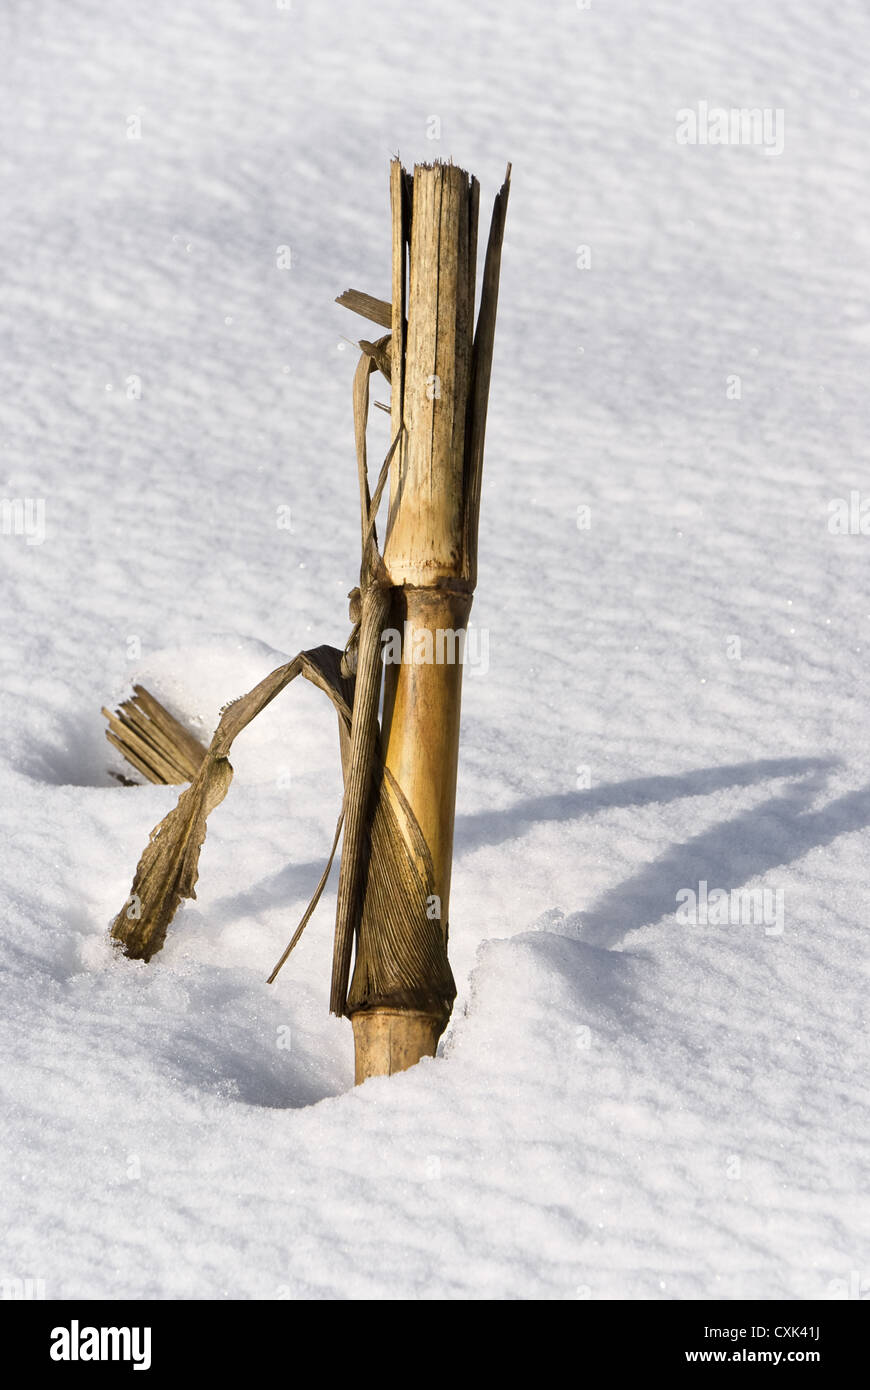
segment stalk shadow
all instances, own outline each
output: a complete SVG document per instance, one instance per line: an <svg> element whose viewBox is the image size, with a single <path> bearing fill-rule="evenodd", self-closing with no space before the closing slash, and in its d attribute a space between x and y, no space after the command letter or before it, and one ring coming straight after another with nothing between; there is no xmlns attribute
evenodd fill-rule
<svg viewBox="0 0 870 1390"><path fill-rule="evenodd" d="M455 827L454 858L458 858L486 845L495 845L519 837L531 826L542 821L561 822L592 816L605 809L631 807L709 794L726 788L750 786L765 780L794 776L822 776L837 764L835 759L803 757L761 760L720 767L698 769L682 774L636 778L591 789L529 798L506 810L457 816ZM326 860L326 850L323 859L286 864L279 871L213 903L211 912L218 923L230 922L235 914L286 906L289 900L307 898L313 893ZM338 855L329 882L337 871Z"/></svg>
<svg viewBox="0 0 870 1390"><path fill-rule="evenodd" d="M837 765L836 759L801 757L763 760L695 770L682 774L636 778L583 791L559 793L529 798L506 810L458 816L456 820L454 854L458 856L520 836L529 827L542 821L561 822L594 815L604 809L623 808L710 794L723 789L749 786L768 780L793 776L824 775Z"/></svg>
<svg viewBox="0 0 870 1390"><path fill-rule="evenodd" d="M732 890L767 872L796 861L813 849L829 844L844 833L865 828L870 824L870 784L844 795L815 812L808 807L819 786L811 783L797 786L732 819L720 823L681 844L673 846L653 862L605 893L591 909L576 916L582 927L582 939L591 945L610 949L623 941L630 933L675 911L677 891L697 886L702 878L712 887Z"/></svg>
<svg viewBox="0 0 870 1390"><path fill-rule="evenodd" d="M310 900L325 866L329 850L327 843L322 859L287 864L278 871L239 891L216 900L210 907L209 916L219 925L229 925L239 913L252 914L272 908L286 908L291 901ZM324 892L328 892L338 871L339 854L337 854Z"/></svg>
<svg viewBox="0 0 870 1390"><path fill-rule="evenodd" d="M566 821L611 807L637 806L756 784L771 778L797 776L802 780L748 811L719 823L680 845L670 846L660 857L606 891L590 909L564 917L554 913L553 921L510 939L532 949L567 986L579 1019L593 1015L619 1021L619 1027L644 1032L637 1006L638 991L649 991L649 972L657 968L653 953L621 947L630 933L675 911L677 890L697 885L702 877L713 887L731 890L775 867L786 865L847 832L870 825L870 785L844 795L817 811L809 808L824 787L837 759L802 758L766 760L711 769L700 769L680 776L644 778L605 786L592 792L533 798L504 813L464 818L456 837L465 851L521 834L526 827L540 820Z"/></svg>

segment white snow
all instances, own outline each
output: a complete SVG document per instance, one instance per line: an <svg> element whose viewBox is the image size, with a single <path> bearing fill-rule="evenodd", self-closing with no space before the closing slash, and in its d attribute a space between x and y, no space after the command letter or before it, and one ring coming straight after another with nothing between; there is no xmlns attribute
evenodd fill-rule
<svg viewBox="0 0 870 1390"><path fill-rule="evenodd" d="M851 0L547 4L423 5L204 0L117 7L100 0L7 0L2 13L0 497L44 501L45 536L2 534L2 1141L0 1279L44 1279L48 1298L601 1298L826 1297L870 1285L867 1130L870 543L867 388L870 345L867 10ZM238 740L233 788L210 822L198 889L150 966L115 958L106 937L150 830L175 801L173 788L117 786L100 711L140 680L206 737L223 705L301 647L344 642L359 547L350 394L359 322L331 301L349 285L389 297L388 159L398 150L406 163L449 156L480 177L484 221L508 159L514 162L489 417L476 623L489 634L489 668L466 675L450 947L460 997L437 1059L353 1089L351 1027L327 1014L334 883L275 987L264 984L321 872L341 795L334 713L321 695L297 682ZM784 111L784 147L678 144L677 112L699 105ZM783 933L758 924L681 926L675 895L700 884L783 894ZM830 503L858 492L858 534L832 533ZM387 422L375 412L370 456L386 445Z"/></svg>

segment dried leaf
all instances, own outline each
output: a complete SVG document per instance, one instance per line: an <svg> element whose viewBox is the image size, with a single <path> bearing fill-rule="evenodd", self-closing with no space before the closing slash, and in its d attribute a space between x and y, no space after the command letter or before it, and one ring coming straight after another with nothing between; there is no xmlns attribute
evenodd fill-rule
<svg viewBox="0 0 870 1390"><path fill-rule="evenodd" d="M123 945L126 955L147 961L164 945L166 930L183 898L195 898L200 850L206 835L207 816L224 798L233 777L228 755L235 737L300 673L327 693L341 716L349 725L354 683L341 674L342 653L327 645L303 653L271 673L250 692L226 706L200 768L190 786L182 794L177 805L156 827L140 860L128 900L115 919L110 934Z"/></svg>

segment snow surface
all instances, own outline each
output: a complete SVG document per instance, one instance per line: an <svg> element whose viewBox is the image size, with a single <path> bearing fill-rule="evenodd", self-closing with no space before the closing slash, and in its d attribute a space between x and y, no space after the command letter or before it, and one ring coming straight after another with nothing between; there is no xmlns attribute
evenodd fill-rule
<svg viewBox="0 0 870 1390"><path fill-rule="evenodd" d="M806 1298L870 1288L867 1110L870 536L831 534L829 503L870 492L867 437L870 336L867 9L851 0L752 0L432 5L193 0L118 7L104 0L6 0L2 12L2 496L45 500L45 542L0 534L2 653L2 1278L43 1278L48 1297ZM451 921L458 1004L436 1060L353 1089L351 1028L327 1014L334 885L275 987L264 983L320 873L340 799L334 713L319 693L294 684L237 743L235 784L208 831L199 888L150 966L113 958L106 937L149 831L175 801L172 788L117 786L99 712L140 680L206 735L222 705L301 647L344 640L359 554L350 398L357 320L331 302L348 285L389 296L388 159L452 158L480 176L485 218L509 158L514 164L490 410L475 622L490 635L489 669L467 672ZM699 104L784 110L785 147L679 145L675 113ZM782 893L784 927L680 925L675 894L704 880L710 887ZM375 417L371 456L386 442L386 418Z"/></svg>

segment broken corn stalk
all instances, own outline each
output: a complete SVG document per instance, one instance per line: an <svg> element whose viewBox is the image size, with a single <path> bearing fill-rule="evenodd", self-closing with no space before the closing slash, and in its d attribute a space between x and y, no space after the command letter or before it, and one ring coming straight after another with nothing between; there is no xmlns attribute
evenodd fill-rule
<svg viewBox="0 0 870 1390"><path fill-rule="evenodd" d="M510 167L493 209L476 328L474 317L478 181L451 164L417 165L411 177L396 159L391 166L392 298L389 302L349 289L337 301L391 332L374 341L360 339L361 357L354 378L354 426L359 478L362 552L359 587L351 596L353 631L344 652L326 646L302 653L224 709L208 750L198 752L183 729L175 736L157 701L140 690L148 721L110 716L110 738L150 780L173 781L180 770L192 778L175 809L155 828L137 869L130 896L113 923L112 936L130 956L148 960L159 950L181 898L194 896L207 815L224 798L233 774L228 755L235 736L299 673L327 693L338 714L345 791L332 852L302 922L269 979L274 981L323 892L343 826L330 1007L353 1021L357 1079L404 1069L435 1050L456 998L447 947L462 666L454 657L464 638L477 575L477 540L485 428ZM392 444L371 492L366 449L370 375L378 370L391 385ZM389 506L383 554L379 551L375 519L389 481ZM384 635L400 633L397 659L383 665ZM145 756L152 724L160 729L158 758Z"/></svg>

